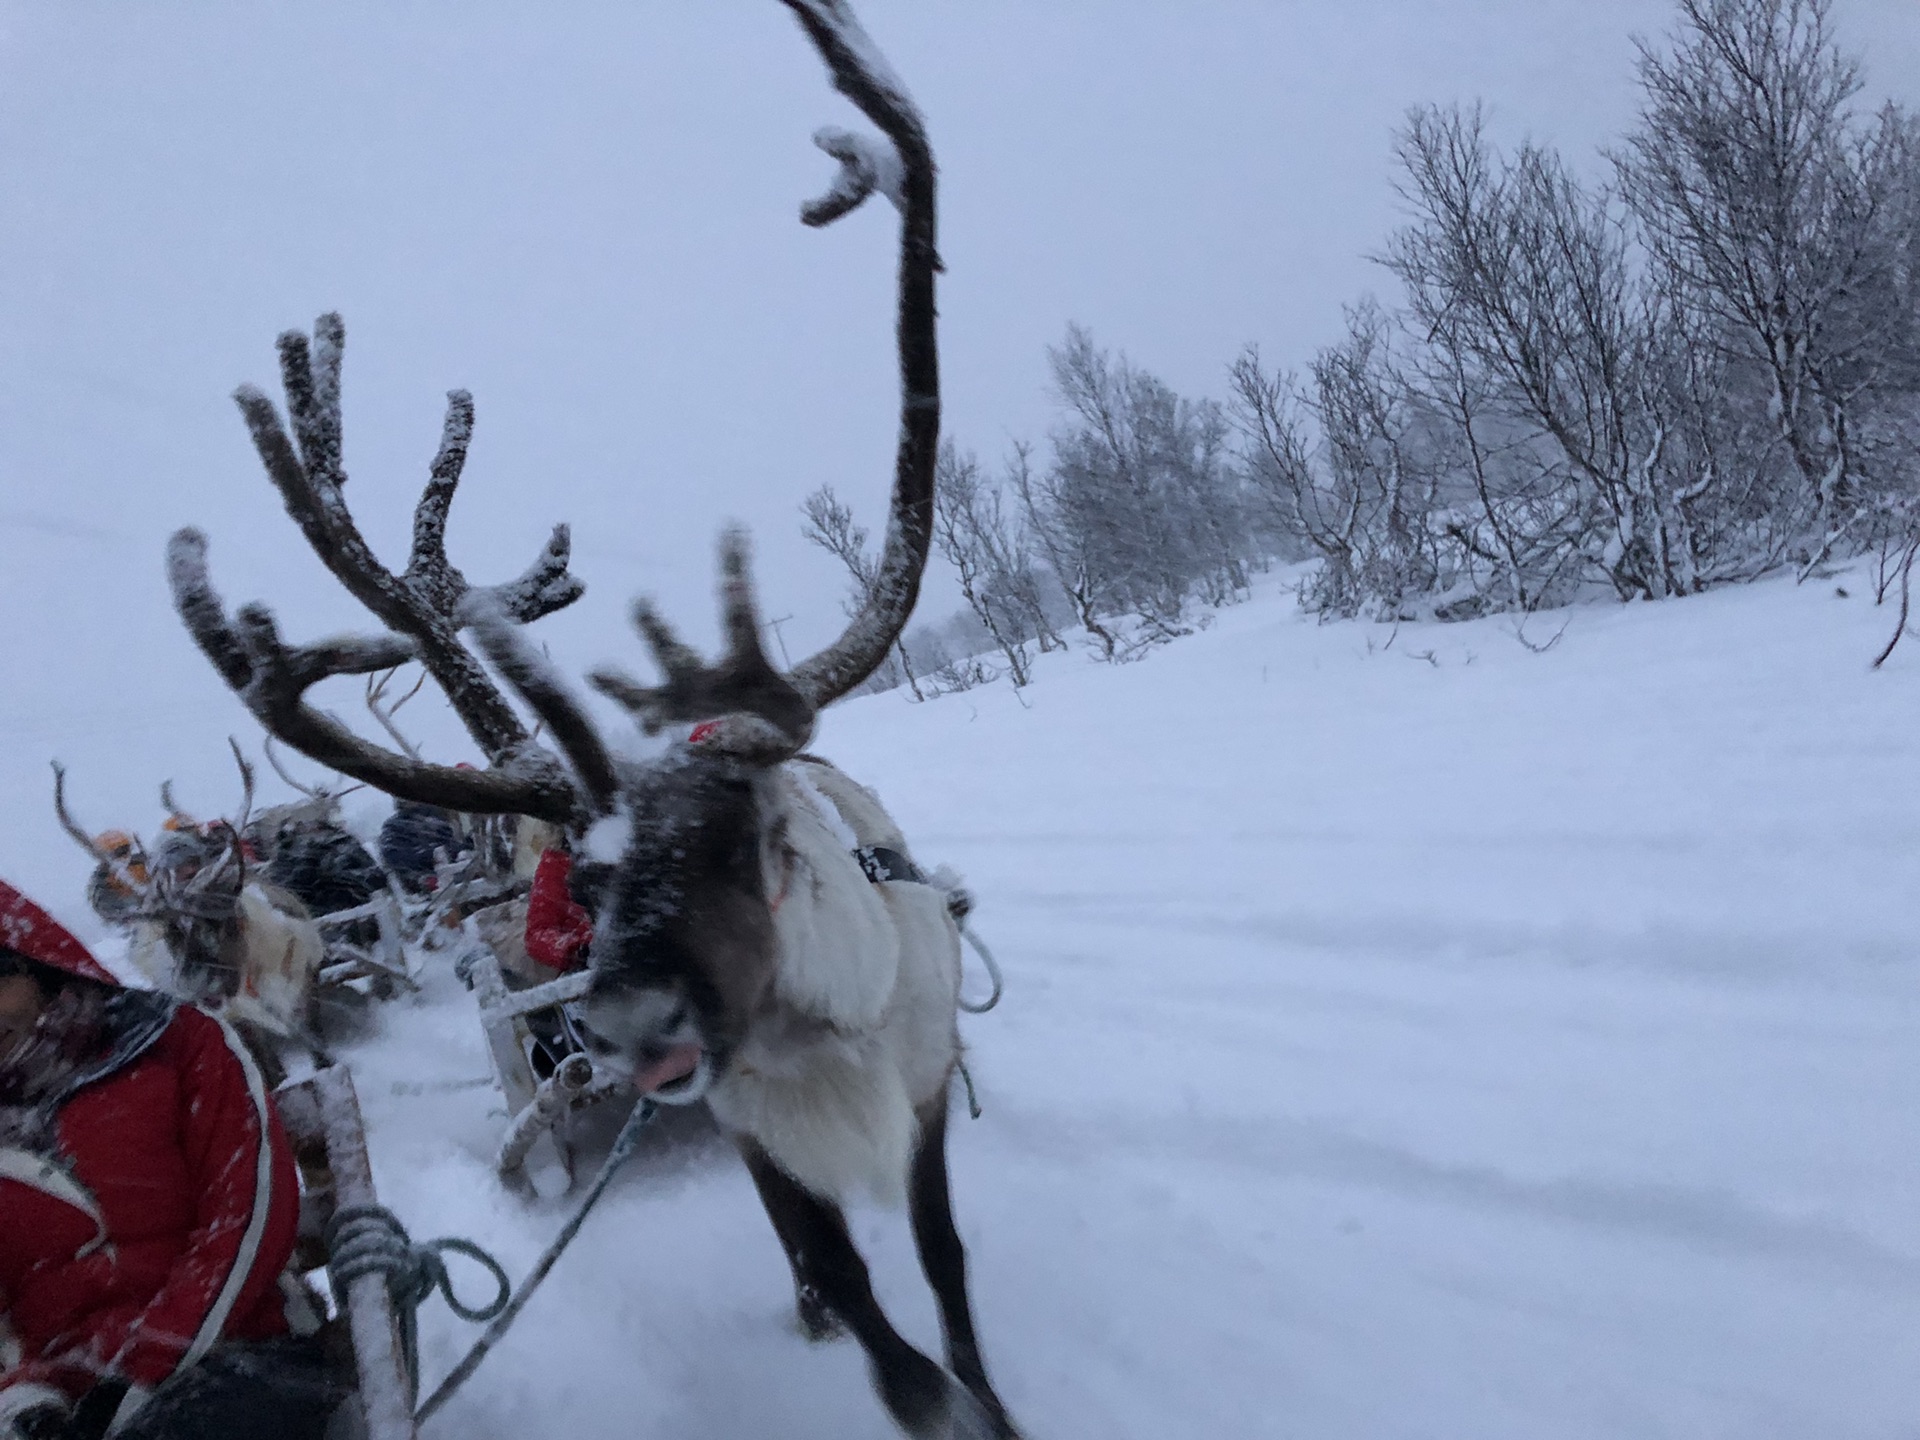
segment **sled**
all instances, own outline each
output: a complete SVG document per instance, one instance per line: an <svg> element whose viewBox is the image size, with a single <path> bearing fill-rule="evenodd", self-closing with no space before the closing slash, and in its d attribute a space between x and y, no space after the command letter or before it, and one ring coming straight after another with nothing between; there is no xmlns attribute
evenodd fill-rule
<svg viewBox="0 0 1920 1440"><path fill-rule="evenodd" d="M386 888L360 906L313 917L325 944L325 957L315 978L318 986L345 985L364 980L376 998L388 998L398 987L416 991L419 987L410 970L406 957L407 922L392 888ZM377 926L377 937L369 944L356 943L346 936L362 922L370 920Z"/></svg>
<svg viewBox="0 0 1920 1440"><path fill-rule="evenodd" d="M362 1118L351 1076L344 1066L331 1066L275 1092L276 1104L301 1172L298 1261L306 1271L325 1266L327 1227L340 1208L377 1204ZM346 1404L357 1406L365 1440L417 1440L418 1432L410 1404L411 1382L405 1365L400 1323L384 1277L369 1273L349 1282L342 1302L356 1369L356 1388Z"/></svg>
<svg viewBox="0 0 1920 1440"><path fill-rule="evenodd" d="M499 957L491 947L477 938L461 963L478 1005L492 1069L507 1109L507 1128L495 1161L503 1179L522 1180L540 1195L550 1198L571 1188L574 1181L573 1156L565 1134L566 1118L575 1106L606 1097L614 1088L596 1078L590 1057L571 1039L561 1038L554 1054L555 1036L536 1037L529 1018L550 1011L557 1022L549 1029L565 1038L564 1007L584 996L590 979L584 970L524 988L509 988ZM535 1055L545 1048L548 1063L536 1069Z"/></svg>

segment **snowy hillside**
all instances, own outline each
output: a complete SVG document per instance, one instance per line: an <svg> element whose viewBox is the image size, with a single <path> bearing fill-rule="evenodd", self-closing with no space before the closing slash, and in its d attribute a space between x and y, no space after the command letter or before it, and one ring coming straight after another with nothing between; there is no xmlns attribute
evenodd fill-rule
<svg viewBox="0 0 1920 1440"><path fill-rule="evenodd" d="M1920 902L1920 647L1868 673L1889 616L1852 590L1778 583L1650 607L1581 609L1550 653L1524 650L1507 620L1428 628L1312 625L1278 594L1224 613L1212 629L1121 669L1055 656L1023 699L1002 688L913 706L890 694L833 711L819 748L882 791L925 860L966 871L1011 984L1000 1011L966 1023L985 1118L955 1128L956 1194L990 1366L1032 1440L1295 1436L1321 1440L1909 1436L1920 1409L1920 975L1913 954ZM879 1440L892 1434L849 1343L811 1350L791 1328L785 1264L738 1162L694 1135L635 1162L516 1329L436 1428L441 1435ZM498 1134L471 999L444 975L352 1053L385 1197L421 1235L472 1233L523 1272L563 1213L503 1195L487 1165ZM937 1341L901 1216L855 1217L886 1301L911 1336ZM425 1318L429 1377L445 1369L470 1334L434 1305Z"/></svg>

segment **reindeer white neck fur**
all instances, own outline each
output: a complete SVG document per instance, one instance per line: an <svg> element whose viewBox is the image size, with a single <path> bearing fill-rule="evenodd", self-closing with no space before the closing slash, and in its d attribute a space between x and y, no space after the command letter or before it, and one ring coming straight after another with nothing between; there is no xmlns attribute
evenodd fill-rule
<svg viewBox="0 0 1920 1440"><path fill-rule="evenodd" d="M778 944L771 1004L759 1015L726 1075L715 1080L706 1097L720 1123L757 1141L787 1171L813 1192L844 1202L867 1196L891 1206L905 1203L908 1168L919 1130L915 1111L944 1092L959 1052L956 1025L961 959L958 932L940 891L925 883L873 883L853 856L853 846L883 846L907 854L905 838L871 793L825 762L797 760L771 774L767 801L785 838L772 852L768 887Z"/></svg>

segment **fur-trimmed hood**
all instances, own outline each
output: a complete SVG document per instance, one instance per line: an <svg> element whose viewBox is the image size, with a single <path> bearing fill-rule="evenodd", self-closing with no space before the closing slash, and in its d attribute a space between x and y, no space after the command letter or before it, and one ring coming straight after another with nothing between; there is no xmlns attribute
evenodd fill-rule
<svg viewBox="0 0 1920 1440"><path fill-rule="evenodd" d="M46 911L10 884L0 879L0 944L36 962L78 977L117 987L120 982L90 954L84 945Z"/></svg>

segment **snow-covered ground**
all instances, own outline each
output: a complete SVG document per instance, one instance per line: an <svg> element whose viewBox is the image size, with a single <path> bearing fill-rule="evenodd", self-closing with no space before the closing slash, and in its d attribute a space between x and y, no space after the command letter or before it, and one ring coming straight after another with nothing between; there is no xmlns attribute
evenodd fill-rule
<svg viewBox="0 0 1920 1440"><path fill-rule="evenodd" d="M1920 646L1868 673L1889 621L1851 577L1799 587L1783 582L1657 606L1582 608L1548 654L1522 648L1508 619L1448 627L1315 625L1277 593L1130 667L1052 656L1025 697L999 687L916 706L886 695L832 711L820 748L883 792L923 859L966 871L1010 983L1000 1011L966 1023L985 1117L955 1125L956 1191L990 1366L1031 1440L1252 1436L1319 1440L1913 1436L1920 1425L1920 896ZM726 1150L685 1134L634 1162L504 1345L435 1426L442 1435L877 1440L892 1434L851 1343L809 1348L792 1329L786 1268L742 1170ZM509 1198L487 1168L498 1125L470 997L442 975L352 1052L384 1194L419 1234L472 1233L523 1272L564 1210ZM938 1335L901 1216L856 1217L885 1302L930 1347ZM434 1305L424 1316L430 1381L471 1334Z"/></svg>

